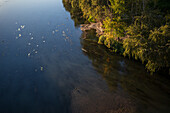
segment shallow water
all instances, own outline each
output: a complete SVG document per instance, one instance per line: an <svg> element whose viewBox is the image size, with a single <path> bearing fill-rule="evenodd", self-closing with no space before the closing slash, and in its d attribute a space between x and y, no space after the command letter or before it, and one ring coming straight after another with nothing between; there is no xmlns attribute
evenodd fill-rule
<svg viewBox="0 0 170 113"><path fill-rule="evenodd" d="M150 76L146 71L143 66L139 63L109 52L106 48L98 44L94 41L88 41L93 37L87 36L87 40L82 38L84 35L78 26L75 27L75 23L71 18L70 13L65 10L61 0L0 0L0 113L80 113L99 113L110 112L115 113L119 112L156 113L167 113L170 109L169 107L170 103L170 84L169 80L159 75ZM90 35L95 33L87 33Z"/></svg>

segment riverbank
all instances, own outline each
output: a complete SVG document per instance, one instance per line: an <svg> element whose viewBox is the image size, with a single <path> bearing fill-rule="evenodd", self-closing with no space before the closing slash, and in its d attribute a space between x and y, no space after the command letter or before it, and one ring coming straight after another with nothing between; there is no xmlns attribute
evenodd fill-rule
<svg viewBox="0 0 170 113"><path fill-rule="evenodd" d="M97 35L100 37L102 35L104 35L104 28L101 26L103 26L102 22L97 22L97 23L83 24L80 25L81 32L82 30L84 32L92 29L96 30ZM119 42L122 42L126 39L130 37L128 35L124 37L114 37L115 40Z"/></svg>
<svg viewBox="0 0 170 113"><path fill-rule="evenodd" d="M125 41L124 43L125 39L126 41L130 40L129 37L131 36L127 35L124 37L119 37L109 38L107 39L108 36L105 34L102 22L92 23L92 22L88 24L81 24L80 27L81 31L85 32L84 34L83 40L84 39L85 39L88 37L85 35L89 35L86 32L92 30L92 29L95 30L98 38L98 44L102 44L104 45L113 52L118 53L121 55L125 56L127 56L123 54L125 50L124 45ZM166 74L169 74L170 76L170 73L168 72L170 72L168 68L163 68L165 69L162 69L158 71L160 75L161 72L161 74L166 76ZM139 60L135 58L134 58L132 59ZM110 42L107 42L108 41ZM146 66L146 63L145 64Z"/></svg>
<svg viewBox="0 0 170 113"><path fill-rule="evenodd" d="M100 36L101 35L103 35L104 31L104 29L102 27L103 24L101 22L97 22L97 23L83 24L80 25L80 29L83 31L92 30L90 29L95 29L97 34Z"/></svg>
<svg viewBox="0 0 170 113"><path fill-rule="evenodd" d="M64 0L63 4L68 5L66 9L70 12L71 16L75 23L76 26L82 24L80 27L83 32L90 29L95 29L98 35L99 35L99 39L98 43L106 46L114 52L119 53L124 56L137 60L141 61L145 66L146 70L152 74L164 69L170 68L170 60L168 56L170 56L170 38L169 40L170 34L170 30L169 32L170 27L169 25L170 21L169 8L170 4L166 1L159 0L155 2L154 0L144 2L140 1L137 2L128 0L129 1L122 0L121 3L117 1L112 1L108 0L104 1L102 0L94 1L78 0L77 1L73 0ZM90 23L91 24L85 24L83 23Z"/></svg>

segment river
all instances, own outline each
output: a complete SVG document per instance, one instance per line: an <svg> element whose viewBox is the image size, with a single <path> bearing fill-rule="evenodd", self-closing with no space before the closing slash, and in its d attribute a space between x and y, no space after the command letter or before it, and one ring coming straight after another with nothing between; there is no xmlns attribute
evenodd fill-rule
<svg viewBox="0 0 170 113"><path fill-rule="evenodd" d="M168 113L170 110L170 80L160 75L149 75L142 64L136 61L130 60L119 55L112 53L103 46L96 43L93 35L96 34L93 31L89 32L87 38L83 39L84 34L71 18L70 12L67 11L63 5L62 0L0 0L0 113Z"/></svg>

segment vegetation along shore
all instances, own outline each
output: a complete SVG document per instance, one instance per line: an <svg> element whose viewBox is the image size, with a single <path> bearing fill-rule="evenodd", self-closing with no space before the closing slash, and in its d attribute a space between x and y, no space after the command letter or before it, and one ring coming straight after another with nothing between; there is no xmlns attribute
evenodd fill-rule
<svg viewBox="0 0 170 113"><path fill-rule="evenodd" d="M70 12L73 20L74 20L76 25L82 24L81 28L83 31L91 29L91 28L96 29L99 38L98 41L99 44L103 44L112 51L133 59L140 60L145 66L148 72L152 74L156 72L162 72L166 74L166 75L170 75L170 57L169 59L170 53L170 29L169 25L170 21L170 1L166 0L63 0L64 5L65 3L66 10Z"/></svg>

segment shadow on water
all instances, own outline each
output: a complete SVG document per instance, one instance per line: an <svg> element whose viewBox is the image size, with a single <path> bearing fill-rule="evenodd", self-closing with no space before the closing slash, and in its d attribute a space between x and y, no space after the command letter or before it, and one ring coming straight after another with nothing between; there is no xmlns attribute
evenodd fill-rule
<svg viewBox="0 0 170 113"><path fill-rule="evenodd" d="M131 100L135 105L136 112L147 113L165 113L169 111L170 99L170 90L169 86L170 86L169 80L165 78L160 75L154 75L152 76L147 73L143 66L139 63L120 56L111 52L103 46L97 44L97 40L94 32L93 30L91 31L87 31L82 34L81 43L83 50L84 55L86 55L92 62L92 64L97 72L99 73L106 82L111 92L116 92L123 91L123 93L127 94L130 96Z"/></svg>
<svg viewBox="0 0 170 113"><path fill-rule="evenodd" d="M117 103L118 100L120 103L112 106L113 110L110 111L116 113L118 112L122 112L153 113L166 113L170 111L169 107L170 103L170 87L169 89L170 84L169 80L164 77L160 75L152 75L152 76L147 73L144 67L141 63L131 60L128 59L116 54L112 53L102 45L98 45L97 42L98 40L96 36L95 30L91 30L89 31L83 32L80 41L82 47L82 51L86 57L87 56L92 62L92 64L94 68L101 76L106 82L109 88L110 92L113 92L112 96L111 96L106 95L110 98L111 101L113 97L113 103L112 103L108 101L105 103L113 104ZM80 17L82 16L82 15L81 10L77 4L73 8L68 0L63 0L64 7L65 7L67 11L69 11L72 17L76 24L80 24L83 22ZM120 94L120 98L115 101L114 99ZM114 108L113 106L119 106L118 108ZM76 16L77 14L81 14L81 15ZM124 106L125 107L120 107L120 106ZM127 111L122 111L125 110Z"/></svg>

